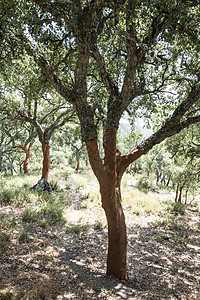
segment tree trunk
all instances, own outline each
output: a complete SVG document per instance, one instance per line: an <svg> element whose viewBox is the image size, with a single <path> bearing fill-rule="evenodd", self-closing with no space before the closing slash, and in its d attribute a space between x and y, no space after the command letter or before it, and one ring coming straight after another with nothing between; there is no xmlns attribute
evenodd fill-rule
<svg viewBox="0 0 200 300"><path fill-rule="evenodd" d="M12 177L14 174L14 168L13 164L14 160L12 158L10 161L10 167Z"/></svg>
<svg viewBox="0 0 200 300"><path fill-rule="evenodd" d="M28 167L28 166L30 159L30 151L31 147L29 146L28 150L27 147L25 150L26 156L23 167L24 171L24 174L29 174L30 173Z"/></svg>
<svg viewBox="0 0 200 300"><path fill-rule="evenodd" d="M169 175L168 180L166 186L168 187L170 182L171 176L172 175Z"/></svg>
<svg viewBox="0 0 200 300"><path fill-rule="evenodd" d="M179 196L178 199L178 203L182 204L181 203L182 195L183 186L180 186Z"/></svg>
<svg viewBox="0 0 200 300"><path fill-rule="evenodd" d="M162 182L165 186L166 185L165 174L164 169L162 174L163 174L162 180L161 178L161 184Z"/></svg>
<svg viewBox="0 0 200 300"><path fill-rule="evenodd" d="M134 173L137 173L137 162L134 162Z"/></svg>
<svg viewBox="0 0 200 300"><path fill-rule="evenodd" d="M77 147L76 152L76 167L75 171L78 172L79 171L80 163L80 155L81 147L79 150Z"/></svg>
<svg viewBox="0 0 200 300"><path fill-rule="evenodd" d="M80 163L79 158L77 161L75 172L78 172L79 171Z"/></svg>
<svg viewBox="0 0 200 300"><path fill-rule="evenodd" d="M48 178L50 167L50 145L48 144L43 143L42 146L43 156L43 160L42 177L40 178L47 180L48 180Z"/></svg>
<svg viewBox="0 0 200 300"><path fill-rule="evenodd" d="M87 150L91 166L99 182L102 202L102 206L106 215L108 226L108 243L107 266L107 274L124 280L128 280L127 269L127 239L125 219L121 202L121 192L120 185L122 176L127 167L144 153L139 148L135 148L129 155L123 156L121 154L116 148L116 137L117 129L113 127L106 128L106 141L104 147L105 156L103 165L100 157L97 142L96 140L86 141Z"/></svg>
<svg viewBox="0 0 200 300"><path fill-rule="evenodd" d="M156 171L156 185L158 185L160 177L159 171L157 169Z"/></svg>
<svg viewBox="0 0 200 300"><path fill-rule="evenodd" d="M112 183L115 182L115 178L112 178L108 176L107 179L106 189L101 189L102 203L106 216L108 225L108 243L107 266L107 270L106 275L112 275L118 278L126 280L128 279L126 267L127 261L126 262L127 254L127 238L126 231L125 218L122 207L121 202L121 197L120 186L116 186Z"/></svg>
<svg viewBox="0 0 200 300"><path fill-rule="evenodd" d="M175 198L175 202L177 202L178 196L179 186L179 182L177 185Z"/></svg>
<svg viewBox="0 0 200 300"><path fill-rule="evenodd" d="M25 153L26 155L23 166L24 174L28 174L30 173L28 167L28 166L30 159L31 148L33 143L30 143L29 147L27 149L27 144L23 145L25 146L20 145L16 145L13 147L17 148L17 147L22 149Z"/></svg>
<svg viewBox="0 0 200 300"><path fill-rule="evenodd" d="M185 196L185 206L187 203L188 189L187 191L186 189Z"/></svg>
<svg viewBox="0 0 200 300"><path fill-rule="evenodd" d="M0 174L2 171L2 167L3 157L3 153L0 149Z"/></svg>

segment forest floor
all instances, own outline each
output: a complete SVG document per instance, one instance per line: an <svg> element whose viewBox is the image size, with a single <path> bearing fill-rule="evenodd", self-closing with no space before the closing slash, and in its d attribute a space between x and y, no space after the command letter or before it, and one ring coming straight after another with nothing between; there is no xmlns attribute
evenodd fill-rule
<svg viewBox="0 0 200 300"><path fill-rule="evenodd" d="M40 221L29 222L23 218L24 207L20 207L12 204L0 206L0 232L0 300L27 300L96 299L106 299L110 300L125 299L156 299L160 300L165 299L200 300L200 214L197 206L178 207L168 204L168 210L148 209L134 211L131 202L124 199L123 204L127 222L128 240L128 272L129 278L128 282L121 281L112 277L105 276L106 265L107 231L105 217L99 202L98 186L89 179L87 186L85 175L69 176L67 186L65 182L61 182L61 189L72 200L64 212L65 223L48 226L42 226ZM161 190L146 195L157 202L168 201L173 200L174 194ZM133 196L137 191L135 187L135 181L129 176L124 185L124 190L131 192ZM98 189L92 194L90 190ZM140 201L139 206L144 208Z"/></svg>

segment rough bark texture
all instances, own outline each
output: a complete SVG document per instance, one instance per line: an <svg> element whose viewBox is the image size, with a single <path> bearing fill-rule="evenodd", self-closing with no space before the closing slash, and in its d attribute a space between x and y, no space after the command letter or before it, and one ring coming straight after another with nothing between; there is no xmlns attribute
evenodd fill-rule
<svg viewBox="0 0 200 300"><path fill-rule="evenodd" d="M48 178L50 167L50 145L48 144L43 143L42 146L43 156L43 160L42 177L40 178L47 180L48 180Z"/></svg>
<svg viewBox="0 0 200 300"><path fill-rule="evenodd" d="M127 280L128 278L126 267L127 267L127 240L125 218L121 202L121 190L120 188L122 176L128 165L138 158L144 153L138 148L135 148L129 155L123 156L116 148L116 137L117 129L113 127L106 128L106 141L104 146L105 152L104 164L103 164L99 155L99 152L96 140L86 142L90 162L93 170L100 184L100 190L102 201L102 206L105 212L108 224L108 244L107 267L107 275L112 275L123 280Z"/></svg>

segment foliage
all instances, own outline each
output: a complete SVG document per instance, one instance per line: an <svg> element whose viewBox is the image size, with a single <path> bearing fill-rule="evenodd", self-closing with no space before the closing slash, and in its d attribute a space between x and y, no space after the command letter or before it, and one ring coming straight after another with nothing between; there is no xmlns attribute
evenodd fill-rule
<svg viewBox="0 0 200 300"><path fill-rule="evenodd" d="M141 191L145 193L149 193L147 192L150 191L152 189L151 184L151 180L146 176L142 176L144 177L140 177L137 183L137 188Z"/></svg>
<svg viewBox="0 0 200 300"><path fill-rule="evenodd" d="M3 232L1 232L0 235L0 254L4 254L6 251L9 245L10 241L10 236L7 234Z"/></svg>
<svg viewBox="0 0 200 300"><path fill-rule="evenodd" d="M185 214L186 206L184 204L178 203L169 203L167 206L167 210L172 213L176 215L183 215Z"/></svg>
<svg viewBox="0 0 200 300"><path fill-rule="evenodd" d="M65 230L66 233L74 233L78 234L85 235L87 234L89 229L87 225L71 225L70 227L70 225L66 227Z"/></svg>
<svg viewBox="0 0 200 300"><path fill-rule="evenodd" d="M46 227L57 224L65 222L63 216L63 212L64 208L62 203L52 197L49 198L51 199L46 199L41 202L39 206L31 207L25 209L22 215L22 220L25 222L36 222L40 224L41 226Z"/></svg>

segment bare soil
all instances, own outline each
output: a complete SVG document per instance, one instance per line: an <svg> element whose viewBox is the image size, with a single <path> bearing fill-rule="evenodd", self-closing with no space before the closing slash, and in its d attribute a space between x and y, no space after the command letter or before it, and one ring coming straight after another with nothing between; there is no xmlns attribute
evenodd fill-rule
<svg viewBox="0 0 200 300"><path fill-rule="evenodd" d="M42 228L36 223L28 223L22 222L21 214L23 210L12 206L0 207L1 220L15 223L14 227L8 227L5 233L5 249L0 255L0 299L49 300L74 299L80 300L89 299L123 299L160 300L165 299L200 300L200 224L199 213L195 207L188 207L184 215L158 215L148 214L136 216L131 215L129 208L125 206L125 213L127 218L132 221L128 228L128 267L129 281L125 282L105 275L106 265L107 229L95 228L91 226L88 233L67 232L64 225ZM72 206L71 213L75 215L78 209ZM163 194L157 193L159 198Z"/></svg>

